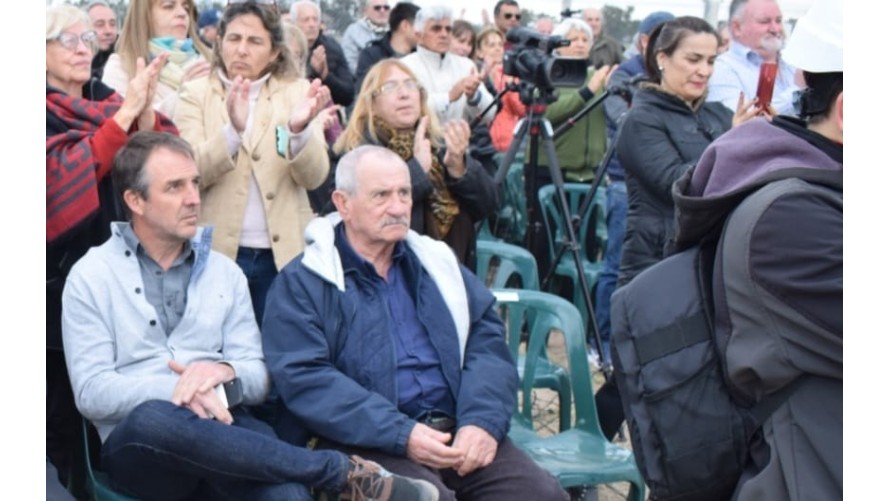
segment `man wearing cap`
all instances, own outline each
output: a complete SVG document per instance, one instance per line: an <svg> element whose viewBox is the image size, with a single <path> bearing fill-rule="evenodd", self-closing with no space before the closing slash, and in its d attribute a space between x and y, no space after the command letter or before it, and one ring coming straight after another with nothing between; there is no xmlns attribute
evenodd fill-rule
<svg viewBox="0 0 890 501"><path fill-rule="evenodd" d="M800 95L799 118L784 116L754 119L725 133L705 151L698 165L673 186L678 221L677 246L694 240L731 212L715 259L714 292L717 339L729 339L725 348L727 377L737 395L754 404L777 394L780 403L751 440L748 459L733 500L834 500L843 498L843 41L841 3L834 0L816 0L808 13L799 20L783 56L802 71L806 86Z"/></svg>
<svg viewBox="0 0 890 501"><path fill-rule="evenodd" d="M753 99L756 95L759 78L761 63L775 63L779 65L772 97L772 106L779 114L790 114L794 112L792 101L793 93L800 88L795 82L795 69L784 59L780 58L780 52L784 44L785 36L782 13L776 0L733 0L730 6L730 16L729 27L732 40L729 49L717 58L709 83L707 100L721 102L734 112L737 108L740 92L744 93L746 101Z"/></svg>
<svg viewBox="0 0 890 501"><path fill-rule="evenodd" d="M220 12L216 9L208 9L201 14L198 21L199 35L206 46L212 47L216 43L218 35L218 27L220 19Z"/></svg>

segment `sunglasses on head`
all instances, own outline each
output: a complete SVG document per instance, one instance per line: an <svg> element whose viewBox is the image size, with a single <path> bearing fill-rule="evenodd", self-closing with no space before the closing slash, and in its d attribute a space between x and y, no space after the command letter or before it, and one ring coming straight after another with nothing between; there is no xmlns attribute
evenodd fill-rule
<svg viewBox="0 0 890 501"><path fill-rule="evenodd" d="M391 6L383 4L385 5L376 5L372 7L375 11L389 11Z"/></svg>
<svg viewBox="0 0 890 501"><path fill-rule="evenodd" d="M512 13L504 13L504 18L507 20L511 20L515 18L517 21L521 20L521 14L517 13L516 14Z"/></svg>

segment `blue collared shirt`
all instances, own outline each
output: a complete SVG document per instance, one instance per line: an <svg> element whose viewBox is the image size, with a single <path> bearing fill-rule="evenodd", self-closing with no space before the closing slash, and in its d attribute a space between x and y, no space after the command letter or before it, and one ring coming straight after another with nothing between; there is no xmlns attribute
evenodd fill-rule
<svg viewBox="0 0 890 501"><path fill-rule="evenodd" d="M406 276L409 261L406 255L409 251L404 242L398 242L393 250L392 262L385 281L378 274L373 265L355 252L346 237L342 222L336 229L337 246L340 250L344 268L353 267L372 283L377 292L388 307L391 333L396 349L398 404L399 410L414 419L427 411L437 411L454 417L456 409L441 367L441 362L428 333L419 320L416 308L416 300Z"/></svg>
<svg viewBox="0 0 890 501"><path fill-rule="evenodd" d="M739 92L744 92L746 101L755 98L759 79L760 67L763 59L757 52L736 41L732 41L729 50L716 59L713 73L709 81L707 101L721 102L733 112L737 109ZM779 65L772 100L772 105L779 114L790 115L794 116L793 93L800 88L795 84L795 68L779 58Z"/></svg>
<svg viewBox="0 0 890 501"><path fill-rule="evenodd" d="M180 254L165 272L147 253L132 228L131 223L123 226L121 235L128 248L136 255L143 281L144 295L149 304L155 308L161 326L168 336L179 323L184 315L187 302L187 290L195 259L195 253L191 245L185 243Z"/></svg>

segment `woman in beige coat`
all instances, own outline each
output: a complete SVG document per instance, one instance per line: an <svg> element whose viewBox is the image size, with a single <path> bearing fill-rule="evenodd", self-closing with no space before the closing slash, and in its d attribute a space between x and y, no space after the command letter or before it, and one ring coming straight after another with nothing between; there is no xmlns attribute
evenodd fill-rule
<svg viewBox="0 0 890 501"><path fill-rule="evenodd" d="M316 188L326 179L329 169L321 121L314 120L330 97L329 91L317 81L310 83L294 76L294 66L285 43L278 15L270 7L249 2L230 5L224 13L220 26L220 38L214 49L214 67L209 76L187 83L182 89L174 120L184 138L195 147L201 179L202 224L214 225L213 248L236 260L247 276L257 320L261 324L267 290L278 270L299 254L303 247L303 230L313 216L306 191Z"/></svg>

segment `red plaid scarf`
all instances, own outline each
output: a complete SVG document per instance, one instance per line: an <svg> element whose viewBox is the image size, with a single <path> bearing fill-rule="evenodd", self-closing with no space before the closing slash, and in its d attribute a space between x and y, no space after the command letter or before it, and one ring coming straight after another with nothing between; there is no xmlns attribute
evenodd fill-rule
<svg viewBox="0 0 890 501"><path fill-rule="evenodd" d="M46 242L51 242L90 219L99 209L98 183L110 173L111 165L101 165L93 151L93 136L103 123L111 118L119 109L123 100L117 93L112 94L102 101L94 101L48 90L46 99L47 115L46 162L47 189L46 198ZM161 125L157 130L179 134L174 125L165 117L159 114ZM51 121L55 130L50 130ZM52 134L59 129L65 131Z"/></svg>

